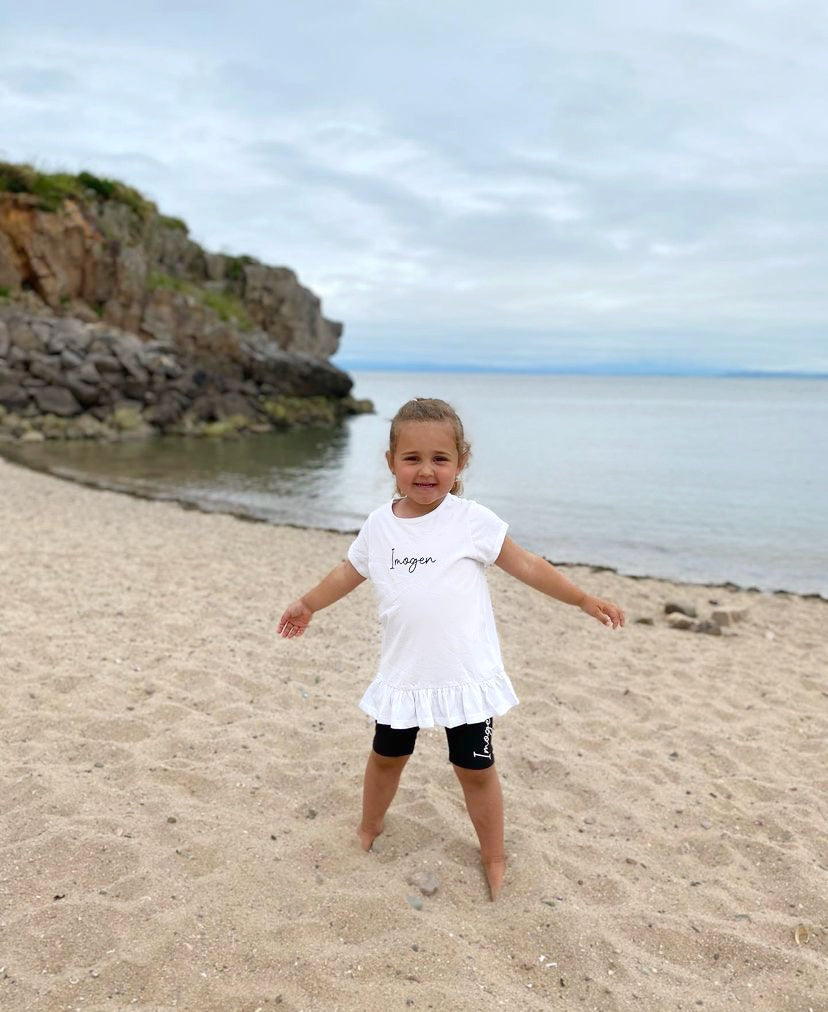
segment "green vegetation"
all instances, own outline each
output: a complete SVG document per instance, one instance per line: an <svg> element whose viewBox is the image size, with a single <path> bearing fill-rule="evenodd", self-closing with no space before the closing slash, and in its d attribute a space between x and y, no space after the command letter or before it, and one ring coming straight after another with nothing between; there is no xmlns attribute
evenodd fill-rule
<svg viewBox="0 0 828 1012"><path fill-rule="evenodd" d="M369 414L373 414L375 411L374 403L368 398L356 399L349 395L342 400L341 406L345 413L349 415Z"/></svg>
<svg viewBox="0 0 828 1012"><path fill-rule="evenodd" d="M0 190L11 192L30 192L30 184L25 173L25 167L18 166L8 163L0 162Z"/></svg>
<svg viewBox="0 0 828 1012"><path fill-rule="evenodd" d="M79 185L76 177L66 173L44 174L27 165L16 165L0 161L0 191L16 193L27 193L39 198L39 206L44 210L53 211L58 208L64 199L77 194Z"/></svg>
<svg viewBox="0 0 828 1012"><path fill-rule="evenodd" d="M214 313L224 322L230 323L243 331L253 330L254 326L241 300L229 293L212 291L195 284L164 273L152 273L147 280L147 287L151 290L159 288L167 289L182 294L191 296Z"/></svg>
<svg viewBox="0 0 828 1012"><path fill-rule="evenodd" d="M243 415L238 414L229 416L221 420L203 424L200 429L200 434L214 438L232 438L238 436L252 424L250 419Z"/></svg>
<svg viewBox="0 0 828 1012"><path fill-rule="evenodd" d="M143 418L139 410L125 407L119 408L112 412L110 420L115 429L121 432L129 432L138 430L145 427Z"/></svg>
<svg viewBox="0 0 828 1012"><path fill-rule="evenodd" d="M8 299L10 296L10 289L6 286L0 286L0 298Z"/></svg>
<svg viewBox="0 0 828 1012"><path fill-rule="evenodd" d="M226 265L225 274L227 279L231 281L241 281L243 278L245 266L257 262L255 258L247 255L239 255L241 256L229 257L226 258Z"/></svg>
<svg viewBox="0 0 828 1012"><path fill-rule="evenodd" d="M272 424L279 428L286 428L298 425L334 425L339 419L335 403L322 396L299 397L295 396L282 396L275 399L265 401L262 406Z"/></svg>
<svg viewBox="0 0 828 1012"><path fill-rule="evenodd" d="M170 275L162 273L150 273L147 279L147 287L152 290L161 288L171 290L183 294L198 294L195 285Z"/></svg>
<svg viewBox="0 0 828 1012"><path fill-rule="evenodd" d="M160 221L163 226L167 228L180 231L187 235L189 234L189 229L186 223L182 219L172 216L160 215Z"/></svg>
<svg viewBox="0 0 828 1012"><path fill-rule="evenodd" d="M97 177L87 171L83 171L77 175L77 181L81 186L94 192L105 199L110 199L115 195L117 184L111 180Z"/></svg>
<svg viewBox="0 0 828 1012"><path fill-rule="evenodd" d="M112 200L125 205L135 212L142 221L158 213L157 206L135 189L119 181L97 176L85 170L75 175L63 172L55 173L44 173L29 165L0 162L0 192L29 194L38 198L38 206L41 210L53 212L59 208L64 200L69 198L86 199L93 197L104 200ZM180 219L168 216L160 216L161 225L188 233L187 225Z"/></svg>
<svg viewBox="0 0 828 1012"><path fill-rule="evenodd" d="M199 289L199 294L203 303L217 314L222 321L233 324L243 331L249 331L254 329L254 323L250 318L241 300L228 293Z"/></svg>

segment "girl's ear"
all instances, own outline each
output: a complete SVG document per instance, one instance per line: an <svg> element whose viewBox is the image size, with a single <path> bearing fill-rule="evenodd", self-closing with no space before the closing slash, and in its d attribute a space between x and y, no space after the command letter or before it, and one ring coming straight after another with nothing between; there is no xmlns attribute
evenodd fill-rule
<svg viewBox="0 0 828 1012"><path fill-rule="evenodd" d="M385 455L388 466L392 474L394 474L393 461L393 457L389 449Z"/></svg>

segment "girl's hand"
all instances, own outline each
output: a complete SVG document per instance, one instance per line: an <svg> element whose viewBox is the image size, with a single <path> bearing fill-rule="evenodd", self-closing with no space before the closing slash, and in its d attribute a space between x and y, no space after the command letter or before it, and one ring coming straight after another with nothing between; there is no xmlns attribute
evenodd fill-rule
<svg viewBox="0 0 828 1012"><path fill-rule="evenodd" d="M625 624L625 617L623 612L618 606L611 602L588 595L585 595L579 605L580 609L600 622L604 625L615 629Z"/></svg>
<svg viewBox="0 0 828 1012"><path fill-rule="evenodd" d="M301 598L288 606L281 618L277 630L278 635L284 638L291 638L303 635L310 622L313 614Z"/></svg>

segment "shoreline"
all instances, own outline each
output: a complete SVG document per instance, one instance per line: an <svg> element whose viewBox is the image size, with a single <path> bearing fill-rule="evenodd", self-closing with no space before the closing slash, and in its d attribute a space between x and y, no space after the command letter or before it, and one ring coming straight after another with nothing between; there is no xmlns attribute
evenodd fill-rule
<svg viewBox="0 0 828 1012"><path fill-rule="evenodd" d="M771 1012L828 1007L824 759L828 728L828 647L821 604L794 596L719 590L572 567L583 590L617 600L629 617L624 629L610 632L579 611L544 597L494 567L487 573L505 664L521 704L496 722L495 747L506 809L507 878L496 905L489 902L476 842L440 731L422 731L374 852L365 855L354 832L374 723L358 709L359 696L374 675L380 639L374 596L364 585L315 617L307 636L284 642L274 632L283 606L345 555L349 535L257 523L86 487L0 459L0 752L8 826L0 860L6 934L0 1003L9 1012L128 1008L304 1012L384 1012L399 1008L548 1010L559 1005L613 1012L685 1008L688 993L709 1012L748 1008ZM670 599L729 611L735 620L714 637L673 628L663 609ZM435 877L438 891L421 895L416 882L423 872Z"/></svg>
<svg viewBox="0 0 828 1012"><path fill-rule="evenodd" d="M13 444L0 444L0 459L20 468L93 490L112 492L145 501L173 503L183 509L209 515L226 515L241 521L274 527L355 536L359 529L347 530L336 528L310 526L281 520L276 522L235 509L223 508L212 509L201 503L173 495L155 494L119 484L115 481L110 481L66 473L48 465L28 461L14 453ZM828 604L828 596L817 592L801 592L784 589L741 585L728 580L720 582L694 581L645 573L630 573L611 566L587 562L558 561L543 557L557 568L588 569L597 573L610 573L626 579L640 581L649 580L660 581L690 588L705 588L755 594L766 594L782 597L791 597L804 600L817 600Z"/></svg>

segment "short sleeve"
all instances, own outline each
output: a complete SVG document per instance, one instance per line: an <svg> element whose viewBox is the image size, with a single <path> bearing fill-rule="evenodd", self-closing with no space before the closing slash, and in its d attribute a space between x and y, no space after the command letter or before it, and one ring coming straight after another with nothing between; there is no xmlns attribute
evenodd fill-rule
<svg viewBox="0 0 828 1012"><path fill-rule="evenodd" d="M473 557L487 566L493 564L499 555L508 529L508 524L490 510L476 502L470 501L468 518L469 530L475 553Z"/></svg>
<svg viewBox="0 0 828 1012"><path fill-rule="evenodd" d="M369 574L368 530L370 518L363 525L357 536L349 547L347 555L348 559L360 575L367 579Z"/></svg>

